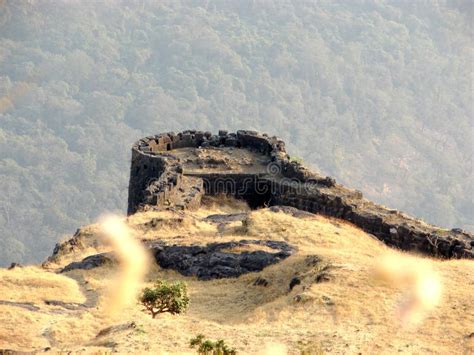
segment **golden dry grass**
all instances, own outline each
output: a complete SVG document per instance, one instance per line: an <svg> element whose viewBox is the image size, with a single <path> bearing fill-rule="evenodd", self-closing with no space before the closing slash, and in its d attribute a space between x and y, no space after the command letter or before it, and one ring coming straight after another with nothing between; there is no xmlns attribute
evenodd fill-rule
<svg viewBox="0 0 474 355"><path fill-rule="evenodd" d="M63 315L54 312L60 311L59 307L46 305L45 300L54 300L69 303L83 303L85 298L77 283L69 277L48 272L36 267L26 267L9 270L0 269L0 300L11 302L10 304L0 304L0 348L8 348L30 350L46 347L50 345L47 337L42 334L47 325L52 325L63 319ZM31 305L38 308L34 311L21 307Z"/></svg>
<svg viewBox="0 0 474 355"><path fill-rule="evenodd" d="M23 302L41 303L45 300L52 299L60 300L64 302L74 302L81 303L85 301L84 297L75 281L66 276L53 273L45 273L43 269L33 266L26 267L17 267L11 270L3 269L0 268L0 299L8 301Z"/></svg>
<svg viewBox="0 0 474 355"><path fill-rule="evenodd" d="M296 247L297 251L293 256L258 273L247 274L235 279L199 281L153 265L143 286L151 286L156 279L187 281L191 301L188 312L178 316L163 314L154 319L142 311L138 304L130 306L114 319L104 316L100 306L80 311L63 310L61 314L52 312L59 307L43 306L42 301L45 297L80 302L79 285L84 294L88 288L100 294L105 292L114 272L113 265L86 271L77 270L67 273L70 278L45 270L30 268L0 272L1 280L9 280L1 294L0 299L28 300L41 308L40 313L17 307L0 305L1 315L0 348L13 348L19 350L37 350L50 345L56 350L96 352L117 351L121 353L193 353L188 344L190 339L201 332L211 339L223 338L241 354L278 353L300 354L303 349L306 353L365 354L425 353L448 354L473 354L474 311L472 305L474 290L474 262L469 260L442 261L414 256L391 250L379 241L347 223L322 217L302 219L266 210L253 211L244 223L233 222L226 225L224 232L218 230L217 225L201 220L209 214L234 212L243 206L219 206L215 200L198 211L182 214L167 212L145 212L128 217L128 224L135 229L137 238L156 239L178 244L205 244L210 242L246 239L267 239L285 241ZM418 263L428 265L439 275L443 288L441 302L418 326L403 326L396 315L397 306L405 290L399 285L385 283L375 278L373 272L377 257L387 253L414 260ZM96 334L104 327L129 321L136 322L137 328L95 338ZM330 264L330 281L315 284L314 278L325 264ZM289 281L297 275L303 282L289 292ZM270 282L267 287L252 285L257 276ZM161 221L154 227L147 228L143 225L155 217ZM315 264L308 263L313 255L323 260ZM89 254L92 250L84 250L83 255L75 254L77 260Z"/></svg>

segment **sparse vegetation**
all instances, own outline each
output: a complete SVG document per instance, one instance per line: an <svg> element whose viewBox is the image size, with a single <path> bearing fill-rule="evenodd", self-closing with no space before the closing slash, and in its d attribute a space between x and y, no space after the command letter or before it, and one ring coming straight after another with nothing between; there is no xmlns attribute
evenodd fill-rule
<svg viewBox="0 0 474 355"><path fill-rule="evenodd" d="M298 345L300 349L300 355L324 355L325 353L322 348L321 345L316 342L310 342L300 341L299 340Z"/></svg>
<svg viewBox="0 0 474 355"><path fill-rule="evenodd" d="M293 157L290 157L290 162L295 162L301 164L303 164L304 163L303 158L295 156L291 156Z"/></svg>
<svg viewBox="0 0 474 355"><path fill-rule="evenodd" d="M317 283L325 282L330 280L331 278L329 272L333 266L329 263L325 263L323 264L317 265L314 269L316 273L315 280L313 280Z"/></svg>
<svg viewBox="0 0 474 355"><path fill-rule="evenodd" d="M168 312L172 314L179 314L183 312L187 309L189 302L189 298L187 294L187 287L185 283L181 281L170 283L160 280L155 283L154 288L145 288L140 296L139 301L152 316L153 319L160 313Z"/></svg>
<svg viewBox="0 0 474 355"><path fill-rule="evenodd" d="M331 276L330 271L335 267L330 263L322 260L319 256L315 255L308 255L305 261L306 265L311 268L310 272L310 276L314 278L314 282L317 283L325 282L331 280Z"/></svg>
<svg viewBox="0 0 474 355"><path fill-rule="evenodd" d="M139 324L137 326L136 324L135 331L136 333L141 335L145 335L147 333L144 328L143 325Z"/></svg>
<svg viewBox="0 0 474 355"><path fill-rule="evenodd" d="M197 348L198 354L203 355L233 355L237 354L236 350L228 347L225 343L225 341L221 339L215 342L205 338L205 336L199 333L195 338L191 339L190 344L190 348Z"/></svg>
<svg viewBox="0 0 474 355"><path fill-rule="evenodd" d="M104 287L112 281L113 269L107 267L94 270L78 270L67 275L56 273L56 269L27 266L10 270L0 268L0 347L30 353L51 345L50 353L66 352L107 353L198 353L188 345L191 339L200 332L213 342L220 338L239 353L271 353L267 345L282 344L274 350L285 349L291 354L354 353L373 354L387 352L396 352L453 354L472 353L473 340L470 314L472 299L472 287L466 283L474 274L474 263L470 260L445 260L412 257L420 262L430 265L443 276L443 300L420 325L417 332L402 332L403 339L410 347L394 348L394 330L401 329L395 313L403 289L373 281L371 271L375 259L390 250L382 243L348 223L341 223L339 227L334 226L331 219L320 216L310 219L292 217L287 214L258 210L251 213L251 239L286 241L297 248L297 253L283 262L274 265L260 273L243 277L202 282L191 278L186 281L193 308L180 317L164 314L152 319L148 312L142 312L143 305L125 308L111 324L99 323L103 314L99 297L106 296ZM176 235L182 236L178 243L186 244L211 242L219 239L215 225L201 219L222 210L201 210L184 212L185 223L173 227L176 214L168 211L150 211L129 216L128 223L147 239L156 238L156 229L143 230L143 224L155 218L164 220L158 238L167 244L176 243ZM332 264L330 272L333 281L315 285L316 269L328 262ZM99 328L127 323L136 322L136 327L95 338ZM168 280L174 272L160 268L153 268L153 280ZM286 286L295 274L302 278L302 285L289 295ZM83 259L91 250L71 252L62 264ZM251 286L251 282L259 276L269 281L269 287ZM61 301L81 310L72 310L44 302L48 300ZM99 238L97 230L91 225L91 239ZM34 310L13 303L34 303ZM55 344L49 345L46 340L48 336L54 337ZM200 220L197 224L187 223L187 219ZM392 254L409 256L393 249ZM228 208L228 213L241 212ZM298 294L300 302L293 300ZM152 281L147 287L155 287Z"/></svg>

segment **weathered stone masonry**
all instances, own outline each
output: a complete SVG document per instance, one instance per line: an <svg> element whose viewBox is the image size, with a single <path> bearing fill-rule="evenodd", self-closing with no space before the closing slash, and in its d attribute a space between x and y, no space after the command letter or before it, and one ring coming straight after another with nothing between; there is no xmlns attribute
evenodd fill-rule
<svg viewBox="0 0 474 355"><path fill-rule="evenodd" d="M390 246L445 258L474 258L474 238L472 234L459 229L446 230L427 224L420 220L366 200L359 191L349 189L335 182L334 178L321 176L296 162L291 162L286 152L284 142L277 138L251 131L238 131L232 134L221 130L217 136L207 132L189 130L177 134L170 132L144 138L133 144L129 192L128 213L133 215L138 209L155 208L168 208L181 209L198 207L203 194L228 193L247 200L252 207L267 205L286 205L310 212L339 218L351 222L365 231L372 234ZM224 147L222 146L253 150L268 156L269 164L265 173L249 174L232 172L201 174L188 174L183 171L182 163L173 153L173 149L189 147Z"/></svg>

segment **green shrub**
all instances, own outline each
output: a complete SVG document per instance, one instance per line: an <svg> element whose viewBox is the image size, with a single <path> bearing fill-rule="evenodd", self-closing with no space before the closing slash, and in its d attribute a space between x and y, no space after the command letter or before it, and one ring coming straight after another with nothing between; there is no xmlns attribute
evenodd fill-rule
<svg viewBox="0 0 474 355"><path fill-rule="evenodd" d="M187 295L187 288L185 283L180 281L169 284L168 282L159 280L155 283L154 288L145 288L139 298L140 302L151 315L154 319L157 314L167 312L174 314L179 314L183 312L187 309L189 302L189 298Z"/></svg>
<svg viewBox="0 0 474 355"><path fill-rule="evenodd" d="M190 343L190 347L193 348L197 347L198 354L203 355L233 355L237 354L236 350L228 347L225 343L225 341L221 339L215 342L208 339L205 339L204 335L200 334L195 337L196 338L191 339Z"/></svg>

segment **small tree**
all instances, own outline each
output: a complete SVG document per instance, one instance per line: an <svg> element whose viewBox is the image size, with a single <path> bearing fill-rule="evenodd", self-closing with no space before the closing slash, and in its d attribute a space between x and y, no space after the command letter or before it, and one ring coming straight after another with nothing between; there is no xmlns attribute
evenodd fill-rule
<svg viewBox="0 0 474 355"><path fill-rule="evenodd" d="M140 296L139 301L152 316L152 318L155 318L157 314L167 312L174 314L179 314L183 312L187 309L189 302L189 298L187 295L187 288L185 283L181 281L170 284L168 282L159 280L155 283L154 288L145 288Z"/></svg>
<svg viewBox="0 0 474 355"><path fill-rule="evenodd" d="M221 339L216 342L214 342L208 339L205 339L204 335L200 334L195 337L196 338L191 339L190 343L190 347L193 348L197 346L197 350L198 354L203 355L236 355L237 353L235 349L229 347L225 344L224 340Z"/></svg>

